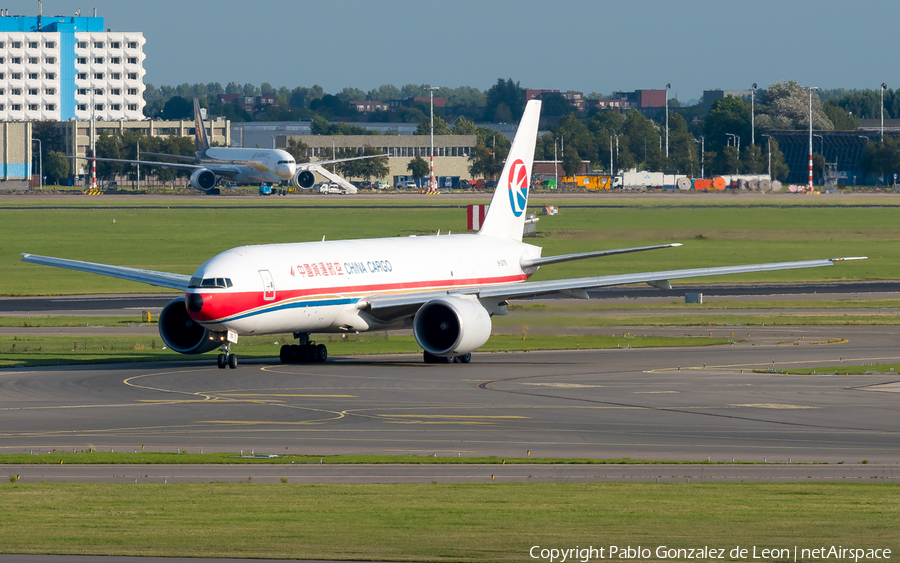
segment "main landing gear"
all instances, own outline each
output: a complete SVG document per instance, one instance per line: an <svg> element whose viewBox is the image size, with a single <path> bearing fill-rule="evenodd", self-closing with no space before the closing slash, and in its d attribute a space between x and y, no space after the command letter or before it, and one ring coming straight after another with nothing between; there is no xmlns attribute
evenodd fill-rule
<svg viewBox="0 0 900 563"><path fill-rule="evenodd" d="M438 363L471 363L471 353L469 353L462 355L451 357L436 356L426 351L423 351L424 362L429 364Z"/></svg>
<svg viewBox="0 0 900 563"><path fill-rule="evenodd" d="M294 333L294 337L299 339L299 344L295 345L283 345L280 350L280 359L282 363L294 363L292 364L319 362L325 362L328 356L327 347L323 344L317 344L309 339L309 333Z"/></svg>
<svg viewBox="0 0 900 563"><path fill-rule="evenodd" d="M232 369L236 369L238 365L238 359L236 354L231 353L230 348L230 343L219 348L224 352L218 355L217 360L217 365L219 369L224 369L227 367Z"/></svg>

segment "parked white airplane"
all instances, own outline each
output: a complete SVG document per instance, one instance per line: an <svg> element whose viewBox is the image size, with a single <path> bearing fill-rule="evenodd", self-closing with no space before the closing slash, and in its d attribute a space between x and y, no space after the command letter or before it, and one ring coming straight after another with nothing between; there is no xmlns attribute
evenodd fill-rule
<svg viewBox="0 0 900 563"><path fill-rule="evenodd" d="M734 273L829 266L843 258L640 273L537 282L526 281L540 266L585 258L678 246L673 244L541 257L541 248L521 241L541 102L531 100L525 110L482 229L476 234L467 234L243 246L215 255L190 276L24 254L24 261L111 276L186 291L164 308L159 318L160 335L169 348L186 355L206 352L222 346L217 365L236 367L237 359L230 349L240 336L291 332L300 344L281 347L282 362L325 361L327 349L308 340L311 333L340 333L412 328L427 363L456 361L468 364L472 355L490 336L492 315L506 315L509 300L556 293L587 299L586 289L637 282L670 289L668 280Z"/></svg>
<svg viewBox="0 0 900 563"><path fill-rule="evenodd" d="M327 164L379 157L375 155L298 164L287 151L279 149L220 147L210 147L204 123L201 117L198 99L194 99L196 156L188 156L141 152L136 160L97 158L98 161L117 162L191 170L190 184L192 188L208 192L214 189L221 177L239 183L267 183L275 185L288 181L296 188L309 189L315 184L314 172L318 172L332 181L350 186L344 179L322 167ZM176 163L140 160L141 155L153 156L191 162L182 164Z"/></svg>

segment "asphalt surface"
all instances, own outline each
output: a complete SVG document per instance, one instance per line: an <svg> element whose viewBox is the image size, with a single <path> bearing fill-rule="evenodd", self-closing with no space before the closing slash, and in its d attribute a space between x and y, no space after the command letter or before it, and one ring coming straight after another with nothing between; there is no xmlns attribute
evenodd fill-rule
<svg viewBox="0 0 900 563"><path fill-rule="evenodd" d="M474 354L472 364L426 365L418 356L332 357L326 364L282 365L272 361L243 361L237 370L216 370L213 361L7 370L0 372L0 453L78 449L174 451L251 451L278 454L363 454L526 457L564 457L686 460L857 463L865 459L876 465L900 463L897 374L836 375L841 366L900 361L896 346L900 329L891 327L727 327L718 329L654 328L648 334L730 336L744 340L733 345L674 349L621 349L588 351ZM820 367L825 373L807 376L752 372L772 368Z"/></svg>
<svg viewBox="0 0 900 563"><path fill-rule="evenodd" d="M184 483L231 482L278 483L285 477L292 483L415 483L564 482L572 483L609 481L630 482L862 482L897 483L900 479L900 466L889 464L753 464L702 465L698 464L622 464L596 465L576 464L520 465L516 464L430 465L340 465L307 463L278 465L265 464L251 465L8 465L3 469L19 477L20 482Z"/></svg>
<svg viewBox="0 0 900 563"><path fill-rule="evenodd" d="M644 285L603 288L587 291L592 299L653 298L684 298L686 293L702 293L705 298L753 296L833 295L837 296L864 295L874 298L881 294L900 293L900 281L880 281L875 282L810 283L806 284L727 284L705 285L677 285L671 290L663 290ZM148 311L156 316L177 294L59 296L41 297L0 297L0 316L7 315L47 314L56 315L107 315L126 316Z"/></svg>

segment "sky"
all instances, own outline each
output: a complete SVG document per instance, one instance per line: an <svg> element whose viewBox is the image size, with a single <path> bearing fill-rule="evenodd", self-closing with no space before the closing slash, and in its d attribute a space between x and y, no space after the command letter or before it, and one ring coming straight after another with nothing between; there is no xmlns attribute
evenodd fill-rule
<svg viewBox="0 0 900 563"><path fill-rule="evenodd" d="M897 38L890 29L900 18L900 3L896 0L762 0L741 3L731 0L454 0L450 1L406 0L44 0L43 15L91 14L95 6L112 31L142 31L146 39L145 82L156 86L203 82L269 84L288 87L321 85L328 94L351 86L366 91L384 84L431 84L450 87L471 86L486 90L500 78L511 78L525 88L569 90L604 93L671 87L670 97L685 101L701 98L703 89L744 89L789 80L822 88L876 89L885 81L891 89L900 86L900 70L896 64ZM37 0L8 0L0 5L12 14L37 15Z"/></svg>

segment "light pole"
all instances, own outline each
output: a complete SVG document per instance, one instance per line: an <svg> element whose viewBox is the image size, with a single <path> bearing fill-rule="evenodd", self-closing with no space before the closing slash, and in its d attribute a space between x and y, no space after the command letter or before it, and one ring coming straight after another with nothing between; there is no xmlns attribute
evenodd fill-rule
<svg viewBox="0 0 900 563"><path fill-rule="evenodd" d="M754 97L755 91L757 87L757 83L753 83L751 93L751 145L755 145L755 106Z"/></svg>
<svg viewBox="0 0 900 563"><path fill-rule="evenodd" d="M669 134L668 111L668 92L671 87L670 83L666 83L665 106L665 118L666 138L665 151L667 160L669 156Z"/></svg>
<svg viewBox="0 0 900 563"><path fill-rule="evenodd" d="M740 152L740 137L735 134L727 133L725 134L728 136L734 137L734 142L736 147L738 151L738 156Z"/></svg>
<svg viewBox="0 0 900 563"><path fill-rule="evenodd" d="M435 189L434 166L433 164L434 160L434 145L433 141L434 135L433 110L433 95L434 91L440 89L440 87L434 87L433 85L426 89L428 89L430 93L430 132L431 136L430 159L430 174L429 189L433 190Z"/></svg>
<svg viewBox="0 0 900 563"><path fill-rule="evenodd" d="M764 137L767 137L768 161L768 172L770 183L772 179L771 158L771 135L765 134Z"/></svg>
<svg viewBox="0 0 900 563"><path fill-rule="evenodd" d="M812 136L820 138L821 142L821 146L820 144L821 150L821 155L827 164L827 159L824 159L824 137L821 135L815 134ZM824 166L823 168L823 175L824 173Z"/></svg>
<svg viewBox="0 0 900 563"><path fill-rule="evenodd" d="M644 142L644 169L647 170L647 143L646 136L643 134L638 134L643 138Z"/></svg>
<svg viewBox="0 0 900 563"><path fill-rule="evenodd" d="M810 86L808 87L809 93L809 165L808 184L808 188L811 192L813 188L813 147L812 142L812 94L813 90L817 90L819 88Z"/></svg>
<svg viewBox="0 0 900 563"><path fill-rule="evenodd" d="M39 187L42 191L42 184L43 180L42 171L42 144L40 139L33 139L32 141L38 143L39 147L38 151L39 163Z"/></svg>
<svg viewBox="0 0 900 563"><path fill-rule="evenodd" d="M812 136L820 138L820 143L821 153L820 153L823 157L824 159L824 137L821 135L815 134Z"/></svg>
<svg viewBox="0 0 900 563"><path fill-rule="evenodd" d="M613 131L613 136L611 136L610 137L610 173L611 177L615 176L615 172L613 168L613 137L615 134L615 131Z"/></svg>
<svg viewBox="0 0 900 563"><path fill-rule="evenodd" d="M705 178L705 136L701 135L699 143L701 146L701 178Z"/></svg>
<svg viewBox="0 0 900 563"><path fill-rule="evenodd" d="M140 159L140 143L138 138L137 142L136 153L136 160L138 161L137 166L137 189L140 190L140 163L139 165Z"/></svg>
<svg viewBox="0 0 900 563"><path fill-rule="evenodd" d="M880 138L883 143L884 135L884 104L883 102L884 92L887 87L886 83L882 83L881 88L881 117Z"/></svg>

